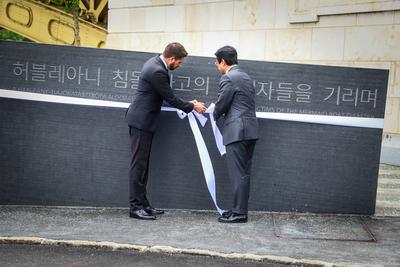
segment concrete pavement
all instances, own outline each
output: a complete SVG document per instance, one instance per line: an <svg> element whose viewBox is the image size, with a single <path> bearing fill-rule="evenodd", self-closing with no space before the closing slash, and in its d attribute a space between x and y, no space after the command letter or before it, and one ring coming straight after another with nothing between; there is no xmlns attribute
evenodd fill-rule
<svg viewBox="0 0 400 267"><path fill-rule="evenodd" d="M169 210L156 221L142 221L128 218L128 209L104 208L40 207L0 206L0 243L17 243L84 246L131 250L148 253L155 252L204 255L227 258L248 259L307 266L400 266L400 217L377 217L276 213L250 212L248 224L222 224L217 222L217 214L212 211Z"/></svg>
<svg viewBox="0 0 400 267"><path fill-rule="evenodd" d="M106 267L133 266L137 267L164 266L184 267L189 266L227 267L296 267L293 265L279 264L263 261L243 260L206 256L201 255L157 253L139 252L131 250L112 250L105 248L61 246L22 244L0 244L0 258L2 267L41 267L45 266L58 267L85 266L83 267Z"/></svg>

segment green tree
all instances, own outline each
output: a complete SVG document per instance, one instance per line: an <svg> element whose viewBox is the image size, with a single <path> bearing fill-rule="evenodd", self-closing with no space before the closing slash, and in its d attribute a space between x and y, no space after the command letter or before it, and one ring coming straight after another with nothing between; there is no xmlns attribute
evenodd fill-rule
<svg viewBox="0 0 400 267"><path fill-rule="evenodd" d="M18 41L23 41L24 39L24 37L18 34L13 32L6 29L1 29L0 27L0 40Z"/></svg>

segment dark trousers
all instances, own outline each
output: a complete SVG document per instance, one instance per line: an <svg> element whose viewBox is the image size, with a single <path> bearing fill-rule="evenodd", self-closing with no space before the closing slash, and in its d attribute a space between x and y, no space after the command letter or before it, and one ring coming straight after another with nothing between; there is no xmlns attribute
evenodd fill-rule
<svg viewBox="0 0 400 267"><path fill-rule="evenodd" d="M233 207L232 211L236 213L243 214L247 215L248 209L248 203L250 187L250 176L252 163L252 159L255 146L257 140L245 140L226 145L226 159L228 171L233 190L234 199L233 200Z"/></svg>
<svg viewBox="0 0 400 267"><path fill-rule="evenodd" d="M149 162L151 147L153 137L153 133L144 131L130 126L129 130L131 143L131 153L132 151L129 173L129 197L130 209L133 210L141 209L150 205L146 195L147 193L146 186L147 186L149 166Z"/></svg>

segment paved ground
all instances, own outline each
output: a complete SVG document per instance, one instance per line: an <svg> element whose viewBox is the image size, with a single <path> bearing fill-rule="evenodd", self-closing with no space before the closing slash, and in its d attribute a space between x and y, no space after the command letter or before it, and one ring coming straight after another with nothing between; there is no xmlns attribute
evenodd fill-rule
<svg viewBox="0 0 400 267"><path fill-rule="evenodd" d="M54 267L58 266L67 267L73 266L98 267L106 266L104 267L133 266L137 267L160 266L180 266L184 267L191 266L226 267L289 267L293 265L269 263L265 261L241 260L196 255L180 254L152 253L142 253L130 250L119 250L115 251L107 249L82 247L71 247L61 246L39 245L13 244L0 244L0 252L1 266L6 267L35 267L50 266Z"/></svg>
<svg viewBox="0 0 400 267"><path fill-rule="evenodd" d="M64 245L75 245L116 249L133 250L146 253L157 252L161 253L210 255L219 258L236 258L235 263L245 259L266 260L297 265L325 266L340 265L369 266L400 266L400 217L367 217L328 215L261 213L250 213L249 223L235 225L218 223L216 212L207 212L176 210L170 210L156 221L141 221L128 218L128 209L80 208L60 208L0 206L0 243L14 243L19 242L31 244Z"/></svg>
<svg viewBox="0 0 400 267"><path fill-rule="evenodd" d="M133 263L137 266L330 266L348 265L355 266L400 266L400 167L381 164L379 172L376 213L374 217L331 215L260 213L251 213L249 223L238 225L225 225L216 222L216 212L207 212L176 210L169 211L156 221L150 222L139 221L128 218L126 209L34 207L8 206L0 206L0 252L1 266L129 266Z"/></svg>

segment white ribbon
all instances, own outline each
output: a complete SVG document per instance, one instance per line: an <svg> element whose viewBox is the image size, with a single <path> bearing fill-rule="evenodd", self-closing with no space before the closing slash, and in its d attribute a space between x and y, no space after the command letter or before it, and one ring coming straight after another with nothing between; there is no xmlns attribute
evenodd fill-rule
<svg viewBox="0 0 400 267"><path fill-rule="evenodd" d="M293 121L313 123L332 125L355 127L383 129L384 123L384 118L371 118L340 116L320 115L289 113L261 112L256 112L257 118L271 119ZM123 108L129 108L130 103L89 99L73 97L54 95L39 93L35 93L19 91L4 89L0 89L0 97L7 98L56 103L68 104L72 104L92 106L114 107ZM173 108L163 107L162 110L167 111L177 111ZM212 114L210 111L210 118ZM212 118L212 124L214 121Z"/></svg>
<svg viewBox="0 0 400 267"><path fill-rule="evenodd" d="M216 124L215 120L214 119L213 112L215 108L215 104L214 103L210 103L212 104L207 108L206 113L209 113L211 124L213 132L217 147L222 157L226 152L226 149L224 145L223 144L223 140L222 135L219 129Z"/></svg>
<svg viewBox="0 0 400 267"><path fill-rule="evenodd" d="M257 118L278 120L293 121L311 123L332 125L352 127L356 127L371 128L382 129L384 126L384 119L378 118L353 117L343 116L321 115L304 114L290 113L282 113L260 112L256 112Z"/></svg>
<svg viewBox="0 0 400 267"><path fill-rule="evenodd" d="M213 200L215 206L217 210L221 215L224 211L221 209L219 207L216 200L216 195L215 176L210 156L204 140L196 120L196 116L203 127L207 121L207 118L201 114L194 111L187 114L180 110L177 110L178 116L183 120L187 115L189 122L190 126L194 136L197 148L200 158L208 190Z"/></svg>

